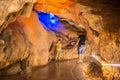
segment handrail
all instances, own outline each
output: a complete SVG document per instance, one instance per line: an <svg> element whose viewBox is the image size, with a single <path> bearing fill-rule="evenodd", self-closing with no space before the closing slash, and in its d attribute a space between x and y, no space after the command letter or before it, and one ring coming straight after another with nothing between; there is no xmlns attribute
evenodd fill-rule
<svg viewBox="0 0 120 80"><path fill-rule="evenodd" d="M92 57L100 63L102 64L100 65L107 66L111 66L120 67L120 64L110 64L106 63L106 62L96 55L91 55Z"/></svg>

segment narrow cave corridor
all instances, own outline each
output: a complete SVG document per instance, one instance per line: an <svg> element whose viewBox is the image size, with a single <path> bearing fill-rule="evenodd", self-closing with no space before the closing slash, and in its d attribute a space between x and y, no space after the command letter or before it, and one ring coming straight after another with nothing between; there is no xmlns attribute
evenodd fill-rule
<svg viewBox="0 0 120 80"><path fill-rule="evenodd" d="M74 0L16 0L0 0L0 11L1 9L0 16L0 80L58 80L120 80L120 22L120 9L119 0ZM78 56L78 45L80 44L84 46L80 52L82 53L84 47L84 56ZM82 62L78 63L77 61L82 58L84 58ZM85 38L80 38L81 35L85 35ZM57 56L59 60L57 62Z"/></svg>

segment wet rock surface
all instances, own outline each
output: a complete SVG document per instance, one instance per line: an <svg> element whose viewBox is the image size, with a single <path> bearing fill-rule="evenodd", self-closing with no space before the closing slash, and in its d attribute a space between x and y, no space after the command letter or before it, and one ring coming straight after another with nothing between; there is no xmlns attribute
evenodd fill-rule
<svg viewBox="0 0 120 80"><path fill-rule="evenodd" d="M34 70L30 73L26 74L23 74L19 75L21 74L9 76L4 76L0 77L0 80L9 80L7 79L12 80L89 80L83 76L83 70L82 72L83 64L81 63L76 63L77 59L73 59L75 60L61 61L56 61L58 62L53 61L48 64L48 65L41 67L36 67L32 69Z"/></svg>

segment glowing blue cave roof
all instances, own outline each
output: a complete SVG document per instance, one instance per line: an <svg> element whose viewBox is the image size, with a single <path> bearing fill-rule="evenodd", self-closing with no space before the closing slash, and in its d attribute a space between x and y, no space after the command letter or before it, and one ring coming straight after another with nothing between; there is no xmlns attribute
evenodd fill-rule
<svg viewBox="0 0 120 80"><path fill-rule="evenodd" d="M48 13L38 12L40 22L42 23L44 27L50 30L55 31L59 31L61 27L60 28L60 24L59 17L58 16L51 13Z"/></svg>

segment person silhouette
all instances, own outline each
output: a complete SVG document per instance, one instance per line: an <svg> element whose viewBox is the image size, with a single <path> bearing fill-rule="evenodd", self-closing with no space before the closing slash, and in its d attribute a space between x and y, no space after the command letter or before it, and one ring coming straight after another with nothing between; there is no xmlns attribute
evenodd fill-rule
<svg viewBox="0 0 120 80"><path fill-rule="evenodd" d="M55 61L60 60L60 56L62 48L61 38L60 40L59 38L56 44L56 55L55 60L57 60Z"/></svg>
<svg viewBox="0 0 120 80"><path fill-rule="evenodd" d="M78 61L76 62L80 63L78 62L83 62L83 56L85 49L85 44L86 38L86 34L80 34L78 38L79 38L78 49Z"/></svg>

